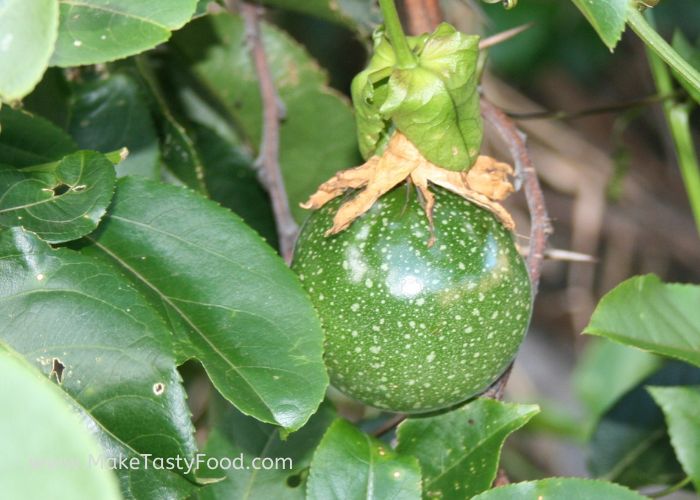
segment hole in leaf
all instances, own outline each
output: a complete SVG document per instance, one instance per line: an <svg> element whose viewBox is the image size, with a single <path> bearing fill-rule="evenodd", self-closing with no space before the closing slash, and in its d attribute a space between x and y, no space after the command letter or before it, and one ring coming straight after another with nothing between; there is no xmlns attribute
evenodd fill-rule
<svg viewBox="0 0 700 500"><path fill-rule="evenodd" d="M160 382L153 385L153 391L155 395L159 396L163 394L165 389L165 384Z"/></svg>
<svg viewBox="0 0 700 500"><path fill-rule="evenodd" d="M59 384L62 384L62 379L63 373L65 369L65 365L57 358L53 358L53 363L52 370L49 375L49 379L54 373Z"/></svg>
<svg viewBox="0 0 700 500"><path fill-rule="evenodd" d="M62 183L53 188L53 191L55 196L59 196L64 194L70 190L70 186L66 184Z"/></svg>
<svg viewBox="0 0 700 500"><path fill-rule="evenodd" d="M301 485L302 479L301 473L297 474L295 474L288 477L286 481L287 485L291 488L296 488Z"/></svg>

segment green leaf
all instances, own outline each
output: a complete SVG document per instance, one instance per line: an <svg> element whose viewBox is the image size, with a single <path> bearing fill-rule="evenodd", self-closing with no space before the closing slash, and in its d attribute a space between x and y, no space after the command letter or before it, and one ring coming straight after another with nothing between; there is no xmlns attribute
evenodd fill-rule
<svg viewBox="0 0 700 500"><path fill-rule="evenodd" d="M538 406L508 404L488 399L477 399L457 409L437 416L407 419L399 427L397 452L406 455L413 455L419 459L423 475L423 498L468 499L490 488L497 472L501 449L507 436L522 426L539 411Z"/></svg>
<svg viewBox="0 0 700 500"><path fill-rule="evenodd" d="M203 166L198 152L190 134L185 128L173 115L155 75L149 58L145 56L130 59L134 66L127 66L121 71L127 71L139 81L144 92L148 97L152 113L156 122L161 146L162 160L165 167L181 182L201 194L207 195Z"/></svg>
<svg viewBox="0 0 700 500"><path fill-rule="evenodd" d="M20 99L29 94L41 78L48 65L50 57L54 49L58 32L58 6L55 0L0 0L0 7L0 64L0 101L11 102Z"/></svg>
<svg viewBox="0 0 700 500"><path fill-rule="evenodd" d="M353 425L342 419L338 419L331 425L316 451L311 466L307 490L307 500L363 500L373 498L399 500L417 500L421 498L421 480L420 469L417 458L397 454L385 443L365 433Z"/></svg>
<svg viewBox="0 0 700 500"><path fill-rule="evenodd" d="M0 231L0 273L7 285L0 288L0 344L21 356L60 388L104 450L103 465L107 458L140 459L140 469L117 468L125 498L151 499L159 497L184 498L197 487L184 477L188 471L154 470L158 458L193 457L196 450L184 391L174 361L169 333L162 320L121 274L103 263L65 248L55 250L31 233L15 228ZM141 454L151 454L147 470Z"/></svg>
<svg viewBox="0 0 700 500"><path fill-rule="evenodd" d="M640 500L649 498L616 484L600 481L570 478L551 478L541 480L512 484L496 488L476 496L471 500L601 500Z"/></svg>
<svg viewBox="0 0 700 500"><path fill-rule="evenodd" d="M345 26L365 37L371 33L373 27L381 22L381 16L376 4L370 0L308 0L304 1L294 0L263 0L264 4L270 7L277 7L313 16Z"/></svg>
<svg viewBox="0 0 700 500"><path fill-rule="evenodd" d="M359 164L354 119L350 108L342 97L327 87L327 77L305 51L286 34L267 24L262 24L262 37L278 93L286 108L286 117L281 126L280 151L280 162L293 215L301 223L309 214L298 206L300 202L305 202L318 186L337 172ZM254 150L258 149L261 138L262 113L258 79L247 49L244 26L241 18L228 14L220 14L195 20L173 37L173 43L191 63L194 71L211 93L221 101L232 123L236 124L244 140Z"/></svg>
<svg viewBox="0 0 700 500"><path fill-rule="evenodd" d="M596 419L608 409L622 396L654 372L658 370L664 361L664 358L630 347L601 338L591 339L580 362L574 367L574 385L581 400L590 412L592 417Z"/></svg>
<svg viewBox="0 0 700 500"><path fill-rule="evenodd" d="M204 188L211 199L232 210L254 229L274 248L278 248L278 240L275 222L268 194L262 187L258 179L259 170L254 165L254 159L249 147L241 140L237 127L231 123L221 104L207 91L190 71L184 58L172 51L167 53L160 53L149 58L153 61L147 67L153 70L153 84L160 89L164 104L185 128L188 135L194 143L194 148L204 170Z"/></svg>
<svg viewBox="0 0 700 500"><path fill-rule="evenodd" d="M0 113L0 124L2 128L0 135L0 163L11 165L19 168L57 161L65 156L75 152L78 148L70 136L51 122L41 117L5 106Z"/></svg>
<svg viewBox="0 0 700 500"><path fill-rule="evenodd" d="M102 154L88 151L81 151L66 157L57 163L53 172L48 173L19 170L9 166L0 165L0 226L5 227L20 226L35 233L44 240L50 243L59 243L77 239L93 231L97 226L112 198L116 178L113 163Z"/></svg>
<svg viewBox="0 0 700 500"><path fill-rule="evenodd" d="M33 91L22 100L23 110L47 119L54 124L59 126L63 131L67 130L70 117L70 84L65 77L65 70L60 68L52 67L47 70L42 79Z"/></svg>
<svg viewBox="0 0 700 500"><path fill-rule="evenodd" d="M687 474L692 478L696 491L700 491L700 422L697 417L700 413L700 388L696 387L649 387L648 390L656 402L663 410L668 427L671 441L677 457Z"/></svg>
<svg viewBox="0 0 700 500"><path fill-rule="evenodd" d="M207 14L208 12L208 7L211 2L216 0L198 0L196 9L194 15L193 13L193 17L199 17Z"/></svg>
<svg viewBox="0 0 700 500"><path fill-rule="evenodd" d="M116 60L148 50L169 39L172 30L179 29L190 20L197 6L197 0L168 0L166 9L162 2L154 1L112 0L59 0L60 6L59 32L55 51L50 61L51 65L65 67L92 64Z"/></svg>
<svg viewBox="0 0 700 500"><path fill-rule="evenodd" d="M97 150L104 153L125 147L130 151L126 160L117 166L118 177L131 174L140 175L153 180L160 180L160 153L157 133L149 111L148 102L142 92L139 85L131 76L120 73L105 79L87 83L77 83L72 85L71 109L69 131L81 149Z"/></svg>
<svg viewBox="0 0 700 500"><path fill-rule="evenodd" d="M664 284L655 274L635 277L620 284L601 299L588 325L583 333L603 336L617 342L657 354L682 360L700 367L700 310L697 306L700 302L700 286L677 284Z"/></svg>
<svg viewBox="0 0 700 500"><path fill-rule="evenodd" d="M225 500L243 498L251 500L305 500L307 471L314 451L328 428L337 417L337 413L330 403L320 405L318 412L312 416L306 425L283 441L280 436L280 427L262 423L233 409L229 413L212 432L203 450L207 457L227 458L233 462L230 468L225 461L224 468L202 470L202 475L211 478L226 477L226 480L209 486L200 493L200 500Z"/></svg>
<svg viewBox="0 0 700 500"><path fill-rule="evenodd" d="M628 0L573 0L573 2L584 15L596 31L602 40L608 47L612 51L620 40L625 27L629 9L634 8L633 3Z"/></svg>
<svg viewBox="0 0 700 500"><path fill-rule="evenodd" d="M686 60L694 69L700 72L700 43L695 47L686 39L681 31L677 30L674 34L672 42L672 46L679 56ZM676 79L696 102L700 104L700 90L693 85L676 70L672 67L671 69Z"/></svg>
<svg viewBox="0 0 700 500"><path fill-rule="evenodd" d="M245 413L267 422L276 423L290 430L297 430L318 407L328 381L322 358L322 331L310 301L295 275L262 239L234 214L199 195L179 187L151 182L139 177L127 177L119 180L113 203L96 232L85 239L89 244L82 252L104 259L129 277L131 282L167 320L177 346L179 361L193 357L201 361L219 391Z"/></svg>
<svg viewBox="0 0 700 500"><path fill-rule="evenodd" d="M275 249L278 245L278 237L268 194L260 184L251 158L243 153L237 145L231 143L212 130L202 125L196 125L190 128L194 136L195 143L206 171L205 179L210 198L239 215L250 227L254 229Z"/></svg>
<svg viewBox="0 0 700 500"><path fill-rule="evenodd" d="M43 377L0 341L0 396L7 403L0 414L0 440L3 444L3 451L0 455L0 467L3 473L0 479L0 489L4 498L13 499L56 498L56 485L60 485L61 497L77 500L117 500L121 498L116 478L111 471L95 467L80 468L78 460L88 465L90 456L96 457L102 452L60 393ZM68 470L71 460L75 466L75 470Z"/></svg>
<svg viewBox="0 0 700 500"><path fill-rule="evenodd" d="M652 484L674 484L683 479L685 474L677 460L669 439L662 412L645 389L647 385L664 386L689 385L700 384L700 369L674 360L648 378L618 401L601 419L592 437L590 445L591 451L589 462L589 469L594 477L612 481L634 488Z"/></svg>

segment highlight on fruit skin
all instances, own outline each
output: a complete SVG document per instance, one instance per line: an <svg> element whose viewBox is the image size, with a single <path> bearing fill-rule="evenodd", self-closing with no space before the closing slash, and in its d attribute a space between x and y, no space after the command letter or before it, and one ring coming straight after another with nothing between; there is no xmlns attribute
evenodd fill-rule
<svg viewBox="0 0 700 500"><path fill-rule="evenodd" d="M414 190L399 186L383 196L345 230L328 237L324 236L343 198L336 198L312 214L302 228L292 264L313 301L325 331L325 359L332 384L347 395L369 405L394 412L421 413L449 407L480 394L502 374L512 361L526 333L531 311L531 288L527 271L510 232L488 212L457 195L436 186L434 216L435 246L426 247L430 224Z"/></svg>

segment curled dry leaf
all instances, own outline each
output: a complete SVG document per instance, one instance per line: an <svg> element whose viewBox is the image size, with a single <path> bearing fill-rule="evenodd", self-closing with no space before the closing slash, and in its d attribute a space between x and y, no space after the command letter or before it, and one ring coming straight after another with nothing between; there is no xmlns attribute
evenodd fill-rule
<svg viewBox="0 0 700 500"><path fill-rule="evenodd" d="M428 247L435 243L432 231L433 221L434 196L429 189L429 182L442 187L493 213L505 227L512 230L515 226L512 217L499 202L503 200L515 190L508 177L513 175L512 167L487 156L479 156L476 162L468 172L450 171L437 166L427 160L405 135L396 131L386 146L383 156L374 156L361 166L340 172L319 187L306 203L300 205L307 209L318 209L347 190L365 188L355 197L341 206L334 218L334 225L326 232L326 236L342 231L361 215L369 210L379 198L398 184L406 180L414 183L421 197L426 214L430 221L431 233Z"/></svg>

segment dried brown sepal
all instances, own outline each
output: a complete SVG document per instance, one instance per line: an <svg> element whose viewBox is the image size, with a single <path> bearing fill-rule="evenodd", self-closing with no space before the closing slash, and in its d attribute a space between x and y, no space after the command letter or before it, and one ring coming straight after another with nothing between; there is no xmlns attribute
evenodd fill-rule
<svg viewBox="0 0 700 500"><path fill-rule="evenodd" d="M386 147L383 156L375 163L373 168L367 166L374 158L359 168L367 168L370 174L364 190L352 199L341 206L334 217L334 226L325 233L326 236L337 233L347 228L356 219L370 209L375 202L383 195L408 177L411 172L423 158L419 151L415 148L405 135L397 133L392 138Z"/></svg>
<svg viewBox="0 0 700 500"><path fill-rule="evenodd" d="M343 204L335 215L333 227L326 232L326 236L337 233L345 229L357 218L371 208L375 201L398 184L407 179L415 184L421 196L424 209L430 222L431 234L428 247L435 242L433 227L434 194L429 190L429 182L440 186L492 212L505 227L512 230L515 226L513 219L503 206L499 203L515 190L508 177L513 175L513 169L507 164L486 156L479 156L476 162L468 172L449 171L428 162L406 136L399 132L395 132L386 147L382 157L373 157L361 166L340 172L319 187L318 191L311 196L308 202L301 204L303 208L316 209L340 195L347 189L365 188L355 198Z"/></svg>
<svg viewBox="0 0 700 500"><path fill-rule="evenodd" d="M413 171L411 175L413 181L418 176L427 178L431 182L465 198L479 206L493 213L496 217L506 228L511 230L515 228L515 224L511 216L503 206L499 203L505 196L496 201L471 186L471 170L477 169L481 170L473 177L481 181L489 174L485 173L490 168L491 162L498 163L490 157L480 156L469 173L449 171L436 166L426 161ZM494 187L495 179L489 182L482 182L478 185L489 193L494 193L501 196L505 193L513 192L513 186L504 175L503 183L508 186L502 187ZM504 171L494 172L494 176L501 175ZM508 165L500 163L510 168Z"/></svg>

